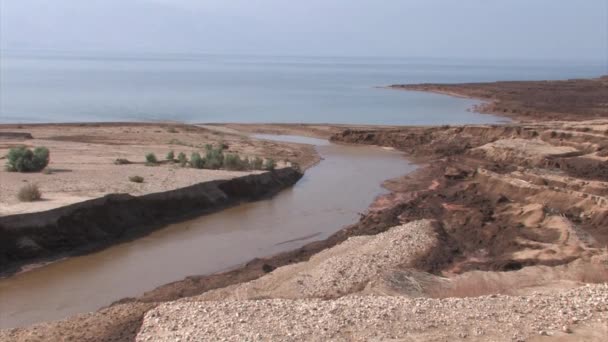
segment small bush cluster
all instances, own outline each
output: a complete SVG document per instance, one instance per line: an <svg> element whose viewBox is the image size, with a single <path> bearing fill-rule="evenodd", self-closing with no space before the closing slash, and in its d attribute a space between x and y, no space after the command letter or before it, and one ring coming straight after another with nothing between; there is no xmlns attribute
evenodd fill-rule
<svg viewBox="0 0 608 342"><path fill-rule="evenodd" d="M28 184L20 188L20 189L17 195L18 199L23 202L31 202L35 201L40 200L42 196L41 192L36 184Z"/></svg>
<svg viewBox="0 0 608 342"><path fill-rule="evenodd" d="M7 156L6 170L12 172L37 172L43 170L48 165L50 156L49 150L45 147L36 147L33 151L25 147L21 146L10 150Z"/></svg>
<svg viewBox="0 0 608 342"><path fill-rule="evenodd" d="M147 153L145 157L146 161L146 165L151 166L157 165L158 164L158 160L155 154L153 153Z"/></svg>
<svg viewBox="0 0 608 342"><path fill-rule="evenodd" d="M276 163L272 158L268 158L270 159L267 159L264 165L264 169L267 170L271 171L275 169L276 167Z"/></svg>
<svg viewBox="0 0 608 342"><path fill-rule="evenodd" d="M205 145L205 160L206 168L211 169L220 169L224 164L224 153L223 155L224 146L220 144L220 147L216 148L209 144Z"/></svg>
<svg viewBox="0 0 608 342"><path fill-rule="evenodd" d="M229 146L222 142L217 148L210 144L205 145L205 149L204 156L197 152L192 152L189 159L183 151L178 154L176 159L174 151L170 151L166 156L165 160L173 162L177 161L181 167L188 167L199 169L221 169L241 171L250 170L274 170L276 167L276 162L270 158L265 160L259 157L250 159L246 157L241 157L237 154L229 153L224 154L224 150ZM153 152L146 154L146 165L156 165L159 163L157 158Z"/></svg>
<svg viewBox="0 0 608 342"><path fill-rule="evenodd" d="M174 151L170 151L166 156L166 160L173 162L175 160L175 156Z"/></svg>
<svg viewBox="0 0 608 342"><path fill-rule="evenodd" d="M186 167L188 163L188 160L186 156L183 152L180 152L178 155L178 163L179 163L181 167Z"/></svg>
<svg viewBox="0 0 608 342"><path fill-rule="evenodd" d="M264 161L259 157L256 156L250 163L251 168L255 170L262 170Z"/></svg>
<svg viewBox="0 0 608 342"><path fill-rule="evenodd" d="M227 154L224 159L224 161L223 165L225 169L230 170L238 170L236 171L246 170L250 169L250 164L248 159L246 158L242 159L236 154Z"/></svg>
<svg viewBox="0 0 608 342"><path fill-rule="evenodd" d="M205 165L205 160L202 158L198 152L193 152L191 155L190 160L190 164L192 168L201 169L203 169Z"/></svg>

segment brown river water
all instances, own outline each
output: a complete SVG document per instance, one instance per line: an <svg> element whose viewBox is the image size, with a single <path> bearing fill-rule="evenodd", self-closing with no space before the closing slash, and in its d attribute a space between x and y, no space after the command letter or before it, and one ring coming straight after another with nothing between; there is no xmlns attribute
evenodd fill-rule
<svg viewBox="0 0 608 342"><path fill-rule="evenodd" d="M364 212L376 196L387 191L381 188L382 181L402 175L416 168L398 152L367 146L360 147L336 145L317 139L283 136L258 136L264 138L314 144L324 160L306 172L305 176L292 188L284 190L273 198L246 204L184 222L173 224L134 241L119 244L93 254L70 258L0 280L0 328L18 327L37 322L61 319L79 313L93 311L124 297L137 296L158 286L194 275L209 274L234 268L256 257L269 256L280 252L297 248L312 241L324 239L344 226L356 222L359 213Z"/></svg>

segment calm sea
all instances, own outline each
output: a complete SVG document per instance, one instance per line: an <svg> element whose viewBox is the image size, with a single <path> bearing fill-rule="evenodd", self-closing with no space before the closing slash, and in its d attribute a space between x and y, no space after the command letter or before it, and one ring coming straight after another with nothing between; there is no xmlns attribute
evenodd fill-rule
<svg viewBox="0 0 608 342"><path fill-rule="evenodd" d="M3 53L0 59L0 123L99 121L144 121L171 120L187 122L280 122L390 124L447 124L496 122L499 118L467 112L475 101L431 94L380 89L375 87L399 83L496 81L501 80L552 79L599 76L604 71L600 64L553 62L445 60L437 59L281 57L202 55L115 55L106 57L50 53L28 54Z"/></svg>

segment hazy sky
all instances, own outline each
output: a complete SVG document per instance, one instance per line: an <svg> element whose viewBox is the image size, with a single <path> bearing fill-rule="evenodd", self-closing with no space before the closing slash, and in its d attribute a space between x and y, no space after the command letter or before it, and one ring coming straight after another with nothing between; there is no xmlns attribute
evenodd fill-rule
<svg viewBox="0 0 608 342"><path fill-rule="evenodd" d="M608 0L312 0L299 1L287 0L0 0L0 46L4 49L102 50L112 52L149 52L267 54L289 55L450 57L563 59L606 61L608 35L607 30Z"/></svg>

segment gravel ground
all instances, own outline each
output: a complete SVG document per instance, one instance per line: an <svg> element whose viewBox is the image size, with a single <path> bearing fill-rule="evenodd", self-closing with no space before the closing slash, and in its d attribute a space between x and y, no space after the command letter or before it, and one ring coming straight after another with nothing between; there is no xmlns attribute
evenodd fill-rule
<svg viewBox="0 0 608 342"><path fill-rule="evenodd" d="M577 341L577 331L593 324L595 337L608 336L608 285L590 285L553 295L534 294L529 296L513 297L496 295L473 298L453 298L441 299L363 296L346 296L336 300L303 299L297 300L277 299L237 301L175 302L162 305L148 312L138 335L136 341L334 341L404 340L408 341L467 340L521 341L544 336L562 337L569 335Z"/></svg>

